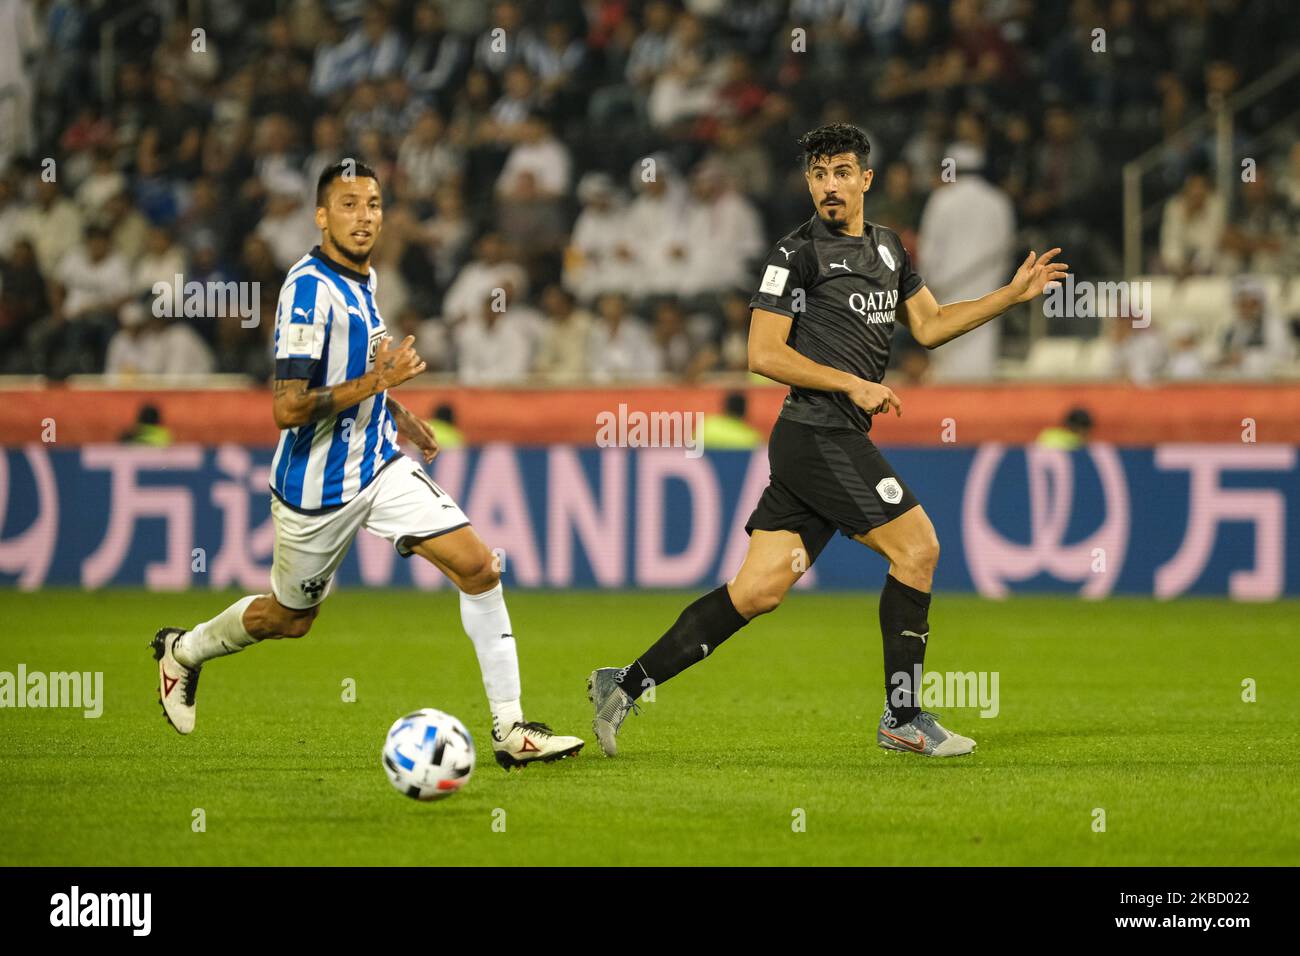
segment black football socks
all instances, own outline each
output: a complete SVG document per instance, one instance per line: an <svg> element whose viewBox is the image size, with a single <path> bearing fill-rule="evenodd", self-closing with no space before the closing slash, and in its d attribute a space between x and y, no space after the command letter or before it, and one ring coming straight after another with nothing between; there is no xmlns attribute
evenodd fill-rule
<svg viewBox="0 0 1300 956"><path fill-rule="evenodd" d="M931 595L901 582L888 574L879 605L880 625L883 639L885 680L887 708L885 718L887 725L891 716L895 722L890 726L900 726L912 720L920 710L916 703L919 697L921 675L929 632L928 617Z"/></svg>
<svg viewBox="0 0 1300 956"><path fill-rule="evenodd" d="M664 635L632 664L622 670L619 679L625 693L635 701L648 687L660 685L704 658L749 621L736 610L725 584L703 596L687 607Z"/></svg>

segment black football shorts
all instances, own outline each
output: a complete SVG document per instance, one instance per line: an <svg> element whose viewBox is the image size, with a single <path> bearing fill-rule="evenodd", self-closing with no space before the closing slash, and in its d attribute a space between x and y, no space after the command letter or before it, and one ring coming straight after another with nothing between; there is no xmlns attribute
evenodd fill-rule
<svg viewBox="0 0 1300 956"><path fill-rule="evenodd" d="M865 533L898 517L919 503L868 436L856 429L816 427L778 417L769 441L770 482L746 525L746 530L793 531L801 536L810 566L838 530L847 537Z"/></svg>

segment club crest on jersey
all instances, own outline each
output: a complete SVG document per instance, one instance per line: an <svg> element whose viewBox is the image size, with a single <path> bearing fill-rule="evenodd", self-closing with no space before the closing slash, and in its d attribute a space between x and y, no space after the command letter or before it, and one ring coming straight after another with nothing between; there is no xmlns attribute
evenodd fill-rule
<svg viewBox="0 0 1300 956"><path fill-rule="evenodd" d="M304 594L313 599L318 598L325 589L329 582L331 575L327 575L318 577L303 579L300 584L300 588Z"/></svg>
<svg viewBox="0 0 1300 956"><path fill-rule="evenodd" d="M883 244L878 244L877 251L881 258L891 271L896 270L896 264L888 248Z"/></svg>
<svg viewBox="0 0 1300 956"><path fill-rule="evenodd" d="M892 477L886 477L876 484L876 490L879 496L887 503L892 504L896 504L901 501L903 494L902 488L896 479Z"/></svg>

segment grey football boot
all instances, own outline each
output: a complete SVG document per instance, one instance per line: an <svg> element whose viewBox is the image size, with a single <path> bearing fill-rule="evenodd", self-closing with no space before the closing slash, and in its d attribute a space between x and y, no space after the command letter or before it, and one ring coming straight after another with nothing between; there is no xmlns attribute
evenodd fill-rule
<svg viewBox="0 0 1300 956"><path fill-rule="evenodd" d="M877 741L880 747L890 750L915 753L927 756L942 757L966 755L976 750L976 742L972 739L952 732L941 726L934 714L922 710L910 721L896 727L887 726L888 713L887 709L878 726Z"/></svg>
<svg viewBox="0 0 1300 956"><path fill-rule="evenodd" d="M595 669L587 679L587 697L594 707L593 731L605 756L612 757L617 754L616 736L628 713L640 711L637 705L623 689L618 679L626 669L611 667Z"/></svg>

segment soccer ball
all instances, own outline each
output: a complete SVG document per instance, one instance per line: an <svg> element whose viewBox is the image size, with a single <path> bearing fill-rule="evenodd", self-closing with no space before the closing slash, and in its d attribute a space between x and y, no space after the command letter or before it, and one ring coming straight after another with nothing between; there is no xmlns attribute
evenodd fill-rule
<svg viewBox="0 0 1300 956"><path fill-rule="evenodd" d="M468 732L457 718L435 709L426 708L407 715L397 720L388 732L382 751L382 764L394 788L411 798L423 801L434 801L455 793L468 782L475 760L474 745Z"/></svg>

